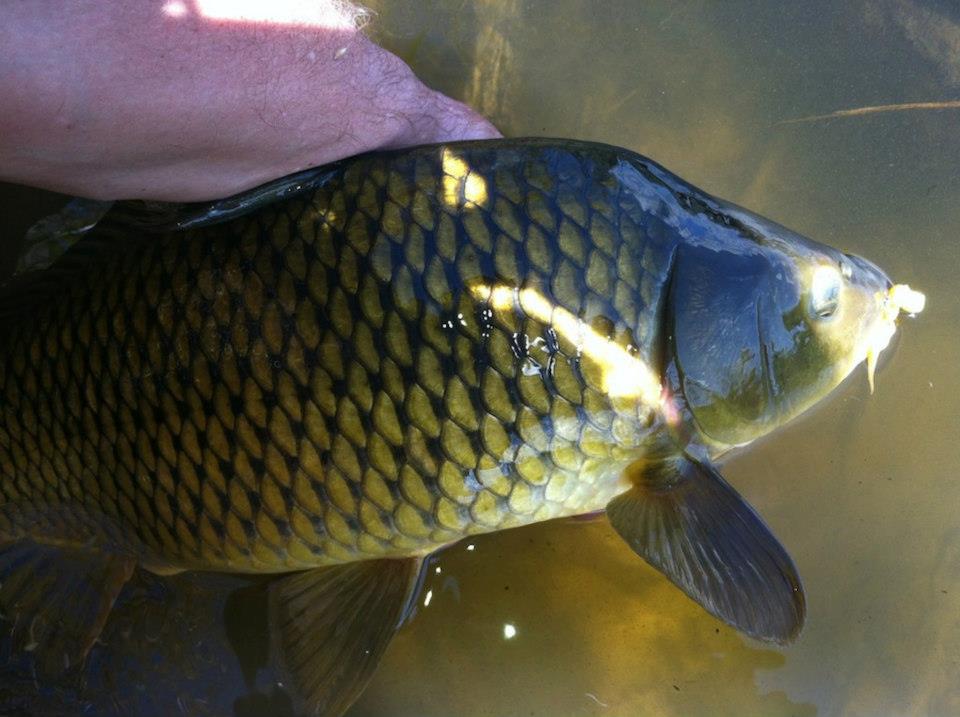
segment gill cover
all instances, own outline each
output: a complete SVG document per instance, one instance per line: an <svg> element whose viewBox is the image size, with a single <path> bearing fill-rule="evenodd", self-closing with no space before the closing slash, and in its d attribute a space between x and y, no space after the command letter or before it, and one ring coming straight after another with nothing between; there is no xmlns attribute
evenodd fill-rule
<svg viewBox="0 0 960 717"><path fill-rule="evenodd" d="M745 443L756 437L758 426L767 424L777 417L777 378L773 369L774 356L789 350L793 342L785 314L796 310L801 300L801 293L788 259L778 252L760 249L732 251L716 246L684 244L679 248L671 290L673 352L683 393L701 431L714 442L730 445Z"/></svg>

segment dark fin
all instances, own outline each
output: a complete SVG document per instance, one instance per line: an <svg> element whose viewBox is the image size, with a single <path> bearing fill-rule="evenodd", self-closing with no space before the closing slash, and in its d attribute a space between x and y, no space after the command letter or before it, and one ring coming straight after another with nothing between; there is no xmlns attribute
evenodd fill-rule
<svg viewBox="0 0 960 717"><path fill-rule="evenodd" d="M184 203L173 203L137 200L117 202L107 218L111 226L130 230L135 229L152 233L182 230L214 225L251 213L268 205L286 200L319 189L340 173L342 163L338 162L289 175L226 198L206 202Z"/></svg>
<svg viewBox="0 0 960 717"><path fill-rule="evenodd" d="M16 275L46 269L54 263L78 240L95 226L111 207L114 202L77 198L73 198L56 213L39 219L27 231L24 240L24 244L17 262Z"/></svg>
<svg viewBox="0 0 960 717"><path fill-rule="evenodd" d="M136 563L132 558L82 549L53 547L24 540L0 548L0 609L11 626L11 644L14 651L33 653L37 673L52 678L61 675L81 663L100 634L117 596L133 572Z"/></svg>
<svg viewBox="0 0 960 717"><path fill-rule="evenodd" d="M394 634L409 614L421 584L424 561L418 558L373 560L316 569L282 578L272 584L269 595L271 634L275 663L286 679L296 706L308 714L320 717L340 717L364 690Z"/></svg>
<svg viewBox="0 0 960 717"><path fill-rule="evenodd" d="M614 528L641 557L664 574L690 597L713 615L750 636L762 640L784 643L795 638L802 626L805 614L805 598L800 579L790 557L757 514L714 468L685 457L668 460L644 471L635 481L633 488L613 499L607 506L607 513Z"/></svg>
<svg viewBox="0 0 960 717"><path fill-rule="evenodd" d="M64 241L67 245L48 267L21 271L0 285L0 322L19 319L62 295L68 286L80 276L96 271L118 253L129 249L139 243L148 241L153 237L143 232L126 233L111 224L109 218L114 211L110 210L96 225L73 238L65 237ZM51 253L56 253L56 248L51 248Z"/></svg>
<svg viewBox="0 0 960 717"><path fill-rule="evenodd" d="M214 225L248 214L275 202L279 202L319 189L341 172L340 162L281 178L242 193L216 201L192 203L171 203L135 200L114 202L111 208L88 227L81 218L77 220L81 230L75 237L65 237L65 246L51 252L58 255L47 267L41 268L46 261L33 262L35 270L23 271L0 285L0 322L19 318L55 297L76 275L91 271L118 252L126 250L139 243L152 241L160 234ZM92 208L98 203L90 202L92 222Z"/></svg>

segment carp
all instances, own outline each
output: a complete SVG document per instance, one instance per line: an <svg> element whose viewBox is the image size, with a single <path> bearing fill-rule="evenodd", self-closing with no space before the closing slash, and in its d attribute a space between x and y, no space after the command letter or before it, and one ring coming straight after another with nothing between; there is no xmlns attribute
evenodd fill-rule
<svg viewBox="0 0 960 717"><path fill-rule="evenodd" d="M188 570L283 574L269 588L274 652L300 707L314 714L339 715L358 697L415 599L427 556L467 536L601 509L633 550L716 617L757 639L786 643L801 629L806 608L799 574L785 549L715 466L719 456L774 430L823 399L859 364L866 361L872 388L876 359L894 334L899 313L922 310L923 297L862 258L825 246L696 189L650 160L623 149L578 141L529 139L455 143L364 155L295 175L229 199L194 205L117 204L51 267L9 281L0 299L0 605L14 624L14 641L50 673L77 665L97 638L117 594L137 566L162 574Z"/></svg>

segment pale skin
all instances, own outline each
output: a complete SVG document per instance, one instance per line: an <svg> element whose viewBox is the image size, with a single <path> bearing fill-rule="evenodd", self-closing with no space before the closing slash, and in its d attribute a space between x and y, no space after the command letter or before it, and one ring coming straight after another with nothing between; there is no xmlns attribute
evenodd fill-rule
<svg viewBox="0 0 960 717"><path fill-rule="evenodd" d="M444 141L499 137L495 127L468 107L423 85L403 61L371 42L356 26L353 7L327 0L72 0L0 0L0 179L98 199L144 198L173 201L195 201L227 196L284 175L366 151Z"/></svg>

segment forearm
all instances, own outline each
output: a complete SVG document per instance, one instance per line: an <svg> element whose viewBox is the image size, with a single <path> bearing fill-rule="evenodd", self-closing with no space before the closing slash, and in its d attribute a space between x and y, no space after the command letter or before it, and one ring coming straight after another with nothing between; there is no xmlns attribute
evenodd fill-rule
<svg viewBox="0 0 960 717"><path fill-rule="evenodd" d="M346 22L339 22L332 0L271 0L315 25L213 19L199 14L204 2L166 2L162 0L100 0L0 2L0 175L4 179L92 197L194 200L227 195L288 173L370 149L458 138L495 136L497 131L466 108L424 87L401 60L379 48Z"/></svg>

